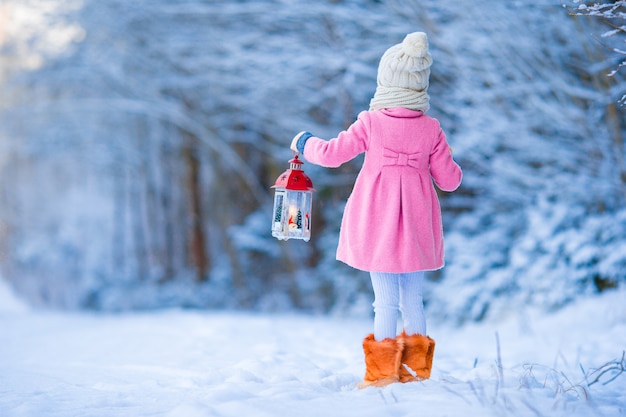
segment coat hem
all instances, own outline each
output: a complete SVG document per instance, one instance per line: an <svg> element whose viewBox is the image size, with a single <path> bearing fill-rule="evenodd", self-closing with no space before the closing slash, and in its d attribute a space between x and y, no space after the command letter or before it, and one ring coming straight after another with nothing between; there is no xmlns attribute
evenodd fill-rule
<svg viewBox="0 0 626 417"><path fill-rule="evenodd" d="M342 262L351 267L358 270L366 272L393 273L399 274L417 272L429 272L436 271L441 269L445 267L445 262L441 264L441 266L429 268L407 269L404 268L391 270L383 268L381 269L373 267L358 266L340 258L335 258L339 261Z"/></svg>

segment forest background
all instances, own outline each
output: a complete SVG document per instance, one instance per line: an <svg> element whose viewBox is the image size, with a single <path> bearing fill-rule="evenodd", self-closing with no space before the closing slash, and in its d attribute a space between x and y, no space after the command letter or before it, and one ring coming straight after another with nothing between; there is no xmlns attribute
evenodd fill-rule
<svg viewBox="0 0 626 417"><path fill-rule="evenodd" d="M439 119L464 171L464 181L457 193L441 194L446 240L446 268L428 275L426 299L430 317L460 322L502 315L531 304L551 311L585 296L626 284L626 110L619 102L626 92L626 77L619 67L625 46L620 20L574 15L580 4L556 1L324 0L165 1L161 0L1 0L0 5L0 273L23 299L36 306L113 311L173 306L264 311L298 311L355 315L370 314L371 295L368 274L344 266L334 259L342 210L362 160L358 159L332 171L307 164L303 167L315 183L313 234L311 242L279 242L270 236L272 185L293 154L287 149L294 134L303 129L329 139L351 124L367 106L376 86L376 67L381 54L411 31L427 31L433 58L430 115Z"/></svg>

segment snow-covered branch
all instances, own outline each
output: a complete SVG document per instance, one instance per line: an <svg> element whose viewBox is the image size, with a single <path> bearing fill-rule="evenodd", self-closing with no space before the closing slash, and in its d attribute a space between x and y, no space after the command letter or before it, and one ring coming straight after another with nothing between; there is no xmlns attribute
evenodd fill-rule
<svg viewBox="0 0 626 417"><path fill-rule="evenodd" d="M625 46L608 46L609 49L618 56L626 57L626 0L620 0L616 1L589 4L579 4L571 14L578 16L590 16L602 19L605 24L612 27L600 35L604 39L614 37L618 38L618 43ZM626 58L622 58L608 74L608 76L615 76L622 68L626 67ZM626 94L620 100L621 104L626 104ZM582 3L583 0L572 0L576 3Z"/></svg>

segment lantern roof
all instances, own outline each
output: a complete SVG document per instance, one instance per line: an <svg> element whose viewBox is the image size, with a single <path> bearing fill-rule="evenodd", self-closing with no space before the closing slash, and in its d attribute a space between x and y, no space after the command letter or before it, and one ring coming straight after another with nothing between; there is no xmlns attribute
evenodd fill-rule
<svg viewBox="0 0 626 417"><path fill-rule="evenodd" d="M304 172L301 168L303 163L296 154L293 159L289 161L290 165L290 168L283 172L277 179L273 187L271 188L283 188L288 190L303 191L314 191L313 185L311 180Z"/></svg>

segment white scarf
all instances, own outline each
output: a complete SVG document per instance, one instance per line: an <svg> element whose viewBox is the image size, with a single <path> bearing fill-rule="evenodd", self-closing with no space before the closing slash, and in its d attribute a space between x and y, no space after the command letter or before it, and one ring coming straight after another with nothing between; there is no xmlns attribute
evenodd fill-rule
<svg viewBox="0 0 626 417"><path fill-rule="evenodd" d="M425 90L420 91L416 90L399 87L388 87L378 86L374 96L370 102L370 110L378 110L388 108L401 107L419 111L426 112L429 108L429 96Z"/></svg>

